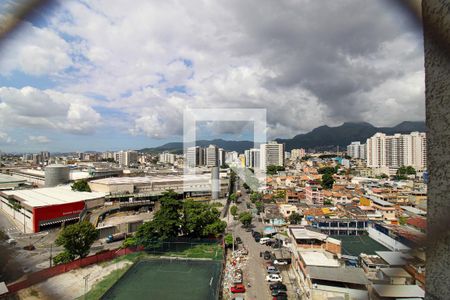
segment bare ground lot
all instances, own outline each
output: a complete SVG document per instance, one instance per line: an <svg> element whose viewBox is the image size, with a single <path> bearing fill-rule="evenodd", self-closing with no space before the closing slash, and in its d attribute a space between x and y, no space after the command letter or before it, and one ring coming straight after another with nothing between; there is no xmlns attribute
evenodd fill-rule
<svg viewBox="0 0 450 300"><path fill-rule="evenodd" d="M33 300L42 299L57 299L66 300L79 298L84 295L85 289L85 282L84 277L89 274L88 283L88 291L99 282L114 271L119 270L131 265L133 261L125 260L120 260L122 261L100 264L78 269L56 276L45 281L20 291L18 294L19 299Z"/></svg>

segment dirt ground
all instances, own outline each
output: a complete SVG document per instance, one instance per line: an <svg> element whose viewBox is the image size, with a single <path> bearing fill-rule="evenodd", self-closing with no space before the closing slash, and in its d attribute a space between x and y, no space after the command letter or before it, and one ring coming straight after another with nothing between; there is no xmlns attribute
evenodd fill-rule
<svg viewBox="0 0 450 300"><path fill-rule="evenodd" d="M88 283L88 291L97 283L100 281L114 270L123 268L132 263L132 262L127 260L105 265L94 265L87 267L78 269L59 275L20 291L18 294L19 299L29 300L46 299L50 300L57 299L66 300L79 298L85 293L85 282L84 277L89 274Z"/></svg>

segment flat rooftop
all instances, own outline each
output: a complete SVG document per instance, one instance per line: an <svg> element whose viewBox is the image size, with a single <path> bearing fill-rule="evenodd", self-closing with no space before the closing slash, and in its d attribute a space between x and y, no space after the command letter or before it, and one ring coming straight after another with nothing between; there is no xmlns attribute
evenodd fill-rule
<svg viewBox="0 0 450 300"><path fill-rule="evenodd" d="M26 180L13 176L5 174L1 174L0 172L0 184L13 183L19 183L26 182Z"/></svg>
<svg viewBox="0 0 450 300"><path fill-rule="evenodd" d="M200 174L198 175L160 175L152 176L130 177L114 177L94 180L90 181L92 183L108 185L133 184L147 184L161 182L168 182L191 181L209 181L211 178L211 174ZM222 174L220 177L224 177Z"/></svg>
<svg viewBox="0 0 450 300"><path fill-rule="evenodd" d="M310 266L329 267L339 267L340 265L338 261L338 260L329 257L322 251L299 251L299 254L304 262L305 262L306 266Z"/></svg>
<svg viewBox="0 0 450 300"><path fill-rule="evenodd" d="M425 297L425 292L419 286L415 285L392 285L372 284L373 289L379 296L389 298L421 298Z"/></svg>
<svg viewBox="0 0 450 300"><path fill-rule="evenodd" d="M348 283L360 285L365 285L370 284L366 277L364 271L360 268L348 267L342 268L337 268L310 266L312 267L307 267L310 278L313 279L328 281L337 282Z"/></svg>
<svg viewBox="0 0 450 300"><path fill-rule="evenodd" d="M402 266L406 264L406 260L412 258L410 255L401 252L387 251L376 251L376 254L379 256L390 265L395 266Z"/></svg>
<svg viewBox="0 0 450 300"><path fill-rule="evenodd" d="M82 192L72 191L70 185L62 186L47 188L42 188L26 190L5 191L0 193L0 195L7 197L12 197L23 204L32 207L41 207L71 203L90 200L99 199L105 196L105 193L93 192Z"/></svg>
<svg viewBox="0 0 450 300"><path fill-rule="evenodd" d="M318 232L299 227L295 227L291 228L291 226L289 229L295 239L313 239L322 240L322 241L326 240L328 236L325 234Z"/></svg>

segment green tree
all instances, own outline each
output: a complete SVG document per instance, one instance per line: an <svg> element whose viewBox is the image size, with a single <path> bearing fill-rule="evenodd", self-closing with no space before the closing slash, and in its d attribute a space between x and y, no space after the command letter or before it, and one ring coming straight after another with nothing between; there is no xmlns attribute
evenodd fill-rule
<svg viewBox="0 0 450 300"><path fill-rule="evenodd" d="M255 204L258 214L264 211L264 205L261 201L257 201L256 203L255 201Z"/></svg>
<svg viewBox="0 0 450 300"><path fill-rule="evenodd" d="M243 212L239 215L239 219L242 224L246 227L250 226L252 222L252 214L249 212Z"/></svg>
<svg viewBox="0 0 450 300"><path fill-rule="evenodd" d="M87 181L88 180L82 179L73 183L71 187L73 191L87 192L91 192L91 190Z"/></svg>
<svg viewBox="0 0 450 300"><path fill-rule="evenodd" d="M230 200L234 203L235 203L237 199L237 195L234 193L232 193L229 197Z"/></svg>
<svg viewBox="0 0 450 300"><path fill-rule="evenodd" d="M324 189L330 189L332 188L335 181L331 173L326 173L322 175L322 179L321 184Z"/></svg>
<svg viewBox="0 0 450 300"><path fill-rule="evenodd" d="M94 226L88 221L83 221L83 222L70 225L66 227L59 233L58 237L54 243L58 246L62 246L65 248L66 256L74 259L78 257L82 258L88 256L91 246L98 237L98 232Z"/></svg>
<svg viewBox="0 0 450 300"><path fill-rule="evenodd" d="M194 237L204 237L212 235L216 236L222 233L226 227L226 223L220 220L220 212L215 208L210 205L192 201L186 201L184 204L183 214L184 218L183 227L183 234L187 236Z"/></svg>
<svg viewBox="0 0 450 300"><path fill-rule="evenodd" d="M66 251L64 251L60 253L53 258L53 261L55 265L59 264L68 263L74 260L76 256L72 255Z"/></svg>
<svg viewBox="0 0 450 300"><path fill-rule="evenodd" d="M250 199L252 203L256 203L254 202L258 201L262 199L262 194L261 194L257 192L253 192L250 196Z"/></svg>
<svg viewBox="0 0 450 300"><path fill-rule="evenodd" d="M232 205L234 206L231 206L230 211L231 215L234 217L237 215L238 211L238 207L236 205Z"/></svg>
<svg viewBox="0 0 450 300"><path fill-rule="evenodd" d="M335 174L337 171L337 166L335 167L323 167L318 169L318 173L321 174Z"/></svg>
<svg viewBox="0 0 450 300"><path fill-rule="evenodd" d="M225 242L226 247L231 247L233 244L233 238L232 234L227 234L224 239L224 244Z"/></svg>
<svg viewBox="0 0 450 300"><path fill-rule="evenodd" d="M269 175L274 175L278 173L279 171L283 171L286 169L282 166L270 165L266 167L266 173Z"/></svg>
<svg viewBox="0 0 450 300"><path fill-rule="evenodd" d="M300 224L301 220L302 220L302 216L299 214L295 212L293 212L288 218L290 224Z"/></svg>

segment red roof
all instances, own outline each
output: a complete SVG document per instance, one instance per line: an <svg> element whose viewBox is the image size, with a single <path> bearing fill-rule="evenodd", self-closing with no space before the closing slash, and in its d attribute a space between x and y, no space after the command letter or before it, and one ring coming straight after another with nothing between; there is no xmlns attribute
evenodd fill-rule
<svg viewBox="0 0 450 300"><path fill-rule="evenodd" d="M425 230L426 230L427 226L426 218L420 217L412 217L407 220L407 224L420 229Z"/></svg>

